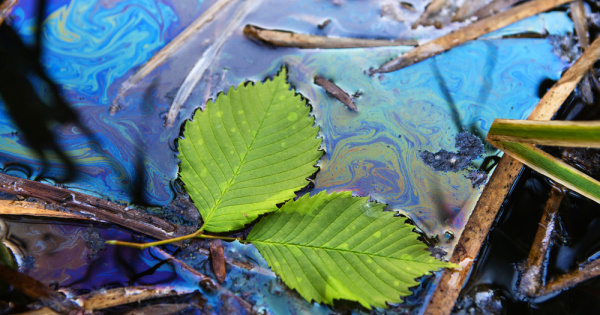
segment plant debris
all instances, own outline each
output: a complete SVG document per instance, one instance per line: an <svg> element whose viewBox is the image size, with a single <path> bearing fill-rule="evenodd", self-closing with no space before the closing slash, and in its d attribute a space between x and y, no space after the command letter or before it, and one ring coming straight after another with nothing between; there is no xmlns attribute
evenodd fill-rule
<svg viewBox="0 0 600 315"><path fill-rule="evenodd" d="M467 169L470 165L471 161L479 157L483 152L483 144L479 138L467 132L460 132L455 138L455 146L458 150L458 152L450 152L443 149L435 153L428 151L424 151L420 153L420 157L425 163L436 171L450 172L456 172Z"/></svg>
<svg viewBox="0 0 600 315"><path fill-rule="evenodd" d="M358 108L357 108L349 94L344 91L335 84L319 75L314 77L314 83L322 87L330 94L345 105L352 111L358 112Z"/></svg>

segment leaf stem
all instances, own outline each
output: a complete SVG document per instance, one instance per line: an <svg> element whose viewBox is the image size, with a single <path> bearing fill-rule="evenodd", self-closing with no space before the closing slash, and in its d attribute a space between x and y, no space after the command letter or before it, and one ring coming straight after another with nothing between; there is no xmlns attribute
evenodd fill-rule
<svg viewBox="0 0 600 315"><path fill-rule="evenodd" d="M145 249L150 247L168 244L176 242L194 238L200 235L203 231L205 227L201 227L200 229L193 233L183 236L175 238L164 240L154 242L144 243L122 242L124 241L110 240L106 241L106 244L113 245L123 246L141 249Z"/></svg>
<svg viewBox="0 0 600 315"><path fill-rule="evenodd" d="M196 238L213 239L218 239L228 241L241 241L246 242L248 241L241 239L243 238L238 238L219 236L209 235L203 234L199 234L201 235L197 235Z"/></svg>

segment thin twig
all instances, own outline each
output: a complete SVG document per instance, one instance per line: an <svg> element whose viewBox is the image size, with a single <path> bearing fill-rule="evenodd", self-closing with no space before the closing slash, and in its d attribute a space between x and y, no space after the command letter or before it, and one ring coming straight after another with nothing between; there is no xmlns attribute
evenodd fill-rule
<svg viewBox="0 0 600 315"><path fill-rule="evenodd" d="M433 40L415 48L396 58L384 64L379 69L370 69L370 74L392 72L409 66L463 44L468 41L473 40L483 35L539 13L546 11L560 5L573 1L574 0L534 0L515 7L498 14L471 24L459 30Z"/></svg>
<svg viewBox="0 0 600 315"><path fill-rule="evenodd" d="M140 210L113 203L103 199L87 195L66 189L28 180L14 177L4 174L0 174L0 192L27 197L31 197L46 202L59 205L64 208L75 213L93 218L110 222L135 231L160 239L166 239L186 233L175 226L162 219L143 212Z"/></svg>
<svg viewBox="0 0 600 315"><path fill-rule="evenodd" d="M580 45L584 51L589 47L589 40L587 23L586 22L584 5L582 0L577 0L570 3L571 16L574 23L575 28L577 36L579 40Z"/></svg>
<svg viewBox="0 0 600 315"><path fill-rule="evenodd" d="M552 294L569 288L582 282L598 276L600 276L600 259L597 259L592 262L588 264L581 266L576 270L566 274L559 276L555 279L547 283L547 284L538 294L538 296L542 296Z"/></svg>
<svg viewBox="0 0 600 315"><path fill-rule="evenodd" d="M192 277L197 278L193 281L197 283L206 291L212 291L217 292L225 296L230 299L236 300L239 305L249 314L253 314L254 312L251 304L242 298L236 295L222 286L211 278L201 273L188 265L182 261L174 257L168 253L159 248L154 248L154 251L161 255L160 260L169 259L172 264L177 268L183 269L180 272L185 272Z"/></svg>
<svg viewBox="0 0 600 315"><path fill-rule="evenodd" d="M222 12L225 7L236 0L218 0L171 41L159 51L130 77L126 81L122 83L117 95L114 99L109 111L110 115L114 115L119 110L119 101L130 88L138 83L155 69L161 65L176 52L194 35L202 31L205 25L215 19L218 13Z"/></svg>
<svg viewBox="0 0 600 315"><path fill-rule="evenodd" d="M254 7L260 3L260 0L245 0L245 3L236 10L233 17L228 23L215 42L207 49L204 52L185 79L183 83L180 87L168 111L166 119L166 125L170 128L173 124L185 102L203 76L209 66L213 63L216 56L226 41L229 36L239 25L247 15L252 11Z"/></svg>
<svg viewBox="0 0 600 315"><path fill-rule="evenodd" d="M0 3L0 26L4 21L5 19L10 13L12 9L18 2L18 0L4 0L4 1Z"/></svg>
<svg viewBox="0 0 600 315"><path fill-rule="evenodd" d="M319 75L314 77L314 83L322 87L330 94L345 105L352 111L358 112L358 109L351 98L349 94L344 91L335 84Z"/></svg>
<svg viewBox="0 0 600 315"><path fill-rule="evenodd" d="M415 46L419 44L416 40L380 40L372 39L350 38L331 37L305 34L300 34L286 31L272 30L265 29L252 25L246 25L244 29L244 34L249 38L258 40L276 46L284 47L307 48L333 49L344 48L380 47L383 46Z"/></svg>
<svg viewBox="0 0 600 315"><path fill-rule="evenodd" d="M480 197L469 219L451 256L450 261L462 265L463 270L445 269L436 287L427 304L424 314L450 314L462 287L471 270L473 261L477 256L483 242L487 236L501 206L506 196L512 187L523 165L517 161L505 154L501 159ZM571 68L564 73L562 78L547 92L534 109L528 119L533 120L550 120L563 103L566 98L574 88L578 81L588 70L600 53L600 39L596 39L589 48Z"/></svg>
<svg viewBox="0 0 600 315"><path fill-rule="evenodd" d="M420 25L427 26L435 24L430 19L434 16L440 13L443 8L446 7L448 0L433 0L426 8L424 12L417 21L414 22L411 27L415 29Z"/></svg>
<svg viewBox="0 0 600 315"><path fill-rule="evenodd" d="M547 258L552 236L555 228L556 220L558 209L564 196L562 189L553 185L549 198L546 203L545 209L541 219L526 263L521 276L519 286L519 291L527 296L535 296L544 283L542 279L544 264Z"/></svg>
<svg viewBox="0 0 600 315"><path fill-rule="evenodd" d="M174 296L191 293L194 290L177 288L177 291L172 287L157 288L153 287L137 286L117 288L89 294L91 295L81 296L77 298L83 306L86 311L90 311L103 309L142 301L150 299Z"/></svg>
<svg viewBox="0 0 600 315"><path fill-rule="evenodd" d="M472 17L475 12L485 6L487 1L485 0L465 0L462 5L457 11L452 20L454 22L459 21L463 21Z"/></svg>
<svg viewBox="0 0 600 315"><path fill-rule="evenodd" d="M69 219L86 220L92 220L92 218L85 216L77 214L64 211L49 210L44 207L44 205L34 202L22 201L18 201L0 200L0 215L8 215L29 216L53 218Z"/></svg>
<svg viewBox="0 0 600 315"><path fill-rule="evenodd" d="M478 19L486 18L499 12L523 0L494 0L487 5L481 8L472 15Z"/></svg>
<svg viewBox="0 0 600 315"><path fill-rule="evenodd" d="M80 307L74 303L66 299L63 295L47 286L39 281L27 275L20 273L0 264L0 280L1 280L9 284L19 291L31 298L40 302L54 311L62 314L66 314L80 310Z"/></svg>

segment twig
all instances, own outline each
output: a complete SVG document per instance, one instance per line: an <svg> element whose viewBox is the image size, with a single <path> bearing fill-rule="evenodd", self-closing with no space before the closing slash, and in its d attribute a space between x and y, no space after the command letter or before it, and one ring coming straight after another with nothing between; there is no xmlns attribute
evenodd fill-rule
<svg viewBox="0 0 600 315"><path fill-rule="evenodd" d="M117 288L99 292L84 296L77 297L77 299L86 311L98 310L151 299L174 296L190 293L194 291L190 289L183 289L177 288L177 291L172 287L157 288L140 286L133 286L131 287Z"/></svg>
<svg viewBox="0 0 600 315"><path fill-rule="evenodd" d="M212 262L212 266L213 272L219 283L223 283L225 280L227 275L226 273L224 252L223 248L222 241L218 239L209 240L210 256Z"/></svg>
<svg viewBox="0 0 600 315"><path fill-rule="evenodd" d="M534 0L515 7L498 14L471 24L459 30L433 40L415 48L396 58L384 64L379 69L370 69L370 74L392 72L409 66L431 57L488 33L494 31L518 21L548 10L560 5L573 1L574 0Z"/></svg>
<svg viewBox="0 0 600 315"><path fill-rule="evenodd" d="M519 286L519 291L528 296L535 296L542 286L543 282L542 276L543 274L544 262L547 258L548 250L551 243L551 238L554 231L558 209L564 196L562 189L554 185L548 199L541 219L526 263L521 276Z"/></svg>
<svg viewBox="0 0 600 315"><path fill-rule="evenodd" d="M0 200L0 215L34 216L38 217L59 218L73 219L84 220L93 220L89 217L73 213L63 211L49 210L39 203L23 201L18 201Z"/></svg>
<svg viewBox="0 0 600 315"><path fill-rule="evenodd" d="M579 39L579 43L583 50L587 49L589 45L588 29L585 17L585 12L583 2L582 0L577 0L570 3L571 16L575 27L576 33Z"/></svg>
<svg viewBox="0 0 600 315"><path fill-rule="evenodd" d="M358 109L350 97L349 94L344 91L332 82L326 79L321 76L317 75L314 79L314 83L322 87L329 93L338 100L348 107L352 111L358 112Z"/></svg>
<svg viewBox="0 0 600 315"><path fill-rule="evenodd" d="M4 1L0 3L0 25L3 23L6 17L10 13L12 8L18 3L18 0L4 0Z"/></svg>
<svg viewBox="0 0 600 315"><path fill-rule="evenodd" d="M180 268L189 275L196 278L194 282L198 283L205 291L212 291L217 292L225 296L230 299L236 300L239 305L249 314L253 314L254 312L250 303L223 287L218 283L211 278L201 273L180 260L174 257L168 253L159 248L154 248L155 252L162 256L161 260L168 259L176 268Z"/></svg>
<svg viewBox="0 0 600 315"><path fill-rule="evenodd" d="M59 205L71 211L93 218L110 222L141 233L160 239L165 239L184 234L184 232L162 219L143 212L139 210L110 202L103 199L87 195L62 188L24 179L14 177L4 174L0 174L0 192L28 197L32 197L42 201Z"/></svg>
<svg viewBox="0 0 600 315"><path fill-rule="evenodd" d="M173 303L169 303L167 304L162 304L150 305L143 307L124 313L123 315L135 315L158 314L185 314L185 310L192 308L199 309L200 305L191 304Z"/></svg>
<svg viewBox="0 0 600 315"><path fill-rule="evenodd" d="M194 35L201 31L203 26L212 21L218 13L222 12L225 7L236 0L218 0L210 7L205 11L194 21L171 41L159 51L130 77L122 84L109 110L110 115L114 115L119 110L119 102L121 98L130 88L138 83L155 69L164 63L171 55L177 51Z"/></svg>
<svg viewBox="0 0 600 315"><path fill-rule="evenodd" d="M588 264L581 266L576 270L566 274L559 276L555 279L547 283L547 285L539 292L538 296L542 296L547 295L561 291L587 280L596 277L600 275L600 259L597 259L592 262Z"/></svg>
<svg viewBox="0 0 600 315"><path fill-rule="evenodd" d="M523 165L523 164L504 154L496 168L477 203L470 217L450 258L450 262L457 263L463 266L462 270L445 269L436 288L431 296L424 312L426 314L449 314L471 270L472 262L477 256L482 244L486 237L506 196L512 187ZM571 68L564 73L562 78L545 94L527 119L534 120L550 120L576 85L583 75L598 57L600 50L596 45L600 45L600 39L596 39L589 48Z"/></svg>
<svg viewBox="0 0 600 315"><path fill-rule="evenodd" d="M503 10L504 9L509 7L516 3L522 0L494 0L487 5L481 8L472 15L478 19L482 19L495 14Z"/></svg>
<svg viewBox="0 0 600 315"><path fill-rule="evenodd" d="M597 38L590 46L580 57L575 64L572 65L543 97L536 108L535 107L528 119L533 120L550 120L567 98L581 79L587 73L590 68L600 57L600 38Z"/></svg>
<svg viewBox="0 0 600 315"><path fill-rule="evenodd" d="M253 25L246 25L244 29L244 34L249 38L259 40L276 46L285 47L330 49L345 48L378 47L385 46L415 46L419 43L415 40L381 40L354 38L344 38L302 34L284 31L263 29Z"/></svg>
<svg viewBox="0 0 600 315"><path fill-rule="evenodd" d="M418 20L413 23L411 27L415 29L420 25L426 26L433 25L433 23L429 20L432 16L436 15L446 6L447 2L447 0L433 0L426 8L424 12Z"/></svg>
<svg viewBox="0 0 600 315"><path fill-rule="evenodd" d="M229 22L216 41L207 49L204 52L185 79L178 91L170 108L167 114L166 121L166 125L169 127L173 126L175 120L184 103L192 92L194 88L202 78L207 69L214 61L215 57L229 36L244 18L249 13L252 11L253 5L256 6L261 0L245 0L244 4L239 6L233 17Z"/></svg>
<svg viewBox="0 0 600 315"><path fill-rule="evenodd" d="M27 275L20 273L0 264L0 280L1 280L11 285L16 289L31 298L40 301L43 305L48 307L54 311L62 314L66 314L80 310L79 306L68 300L61 294L53 290L39 281Z"/></svg>
<svg viewBox="0 0 600 315"><path fill-rule="evenodd" d="M459 21L463 21L473 16L473 14L486 5L486 0L465 0L462 5L457 11L452 20L454 22Z"/></svg>

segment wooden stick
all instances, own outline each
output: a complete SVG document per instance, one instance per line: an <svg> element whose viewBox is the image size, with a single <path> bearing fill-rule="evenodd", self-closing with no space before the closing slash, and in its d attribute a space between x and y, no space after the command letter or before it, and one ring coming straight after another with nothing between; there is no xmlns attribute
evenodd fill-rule
<svg viewBox="0 0 600 315"><path fill-rule="evenodd" d="M496 0L491 2L487 5L483 7L476 11L473 15L475 17L479 20L495 14L513 5L522 0Z"/></svg>
<svg viewBox="0 0 600 315"><path fill-rule="evenodd" d="M4 1L0 3L0 26L4 21L5 19L12 10L12 9L18 2L18 0L4 0Z"/></svg>
<svg viewBox="0 0 600 315"><path fill-rule="evenodd" d="M111 289L96 293L93 293L88 296L77 298L83 301L83 308L88 311L98 310L151 299L164 297L175 296L190 293L194 291L190 289L184 290L178 289L176 290L172 287L157 288L140 286L128 287Z"/></svg>
<svg viewBox="0 0 600 315"><path fill-rule="evenodd" d="M576 270L566 274L559 276L555 279L548 283L538 294L538 296L542 296L551 294L567 289L580 283L595 277L600 276L600 259L597 259L592 262L588 264L581 266Z"/></svg>
<svg viewBox="0 0 600 315"><path fill-rule="evenodd" d="M450 261L461 265L463 269L459 271L451 269L445 269L426 307L424 314L449 314L471 270L472 262L477 256L482 244L488 233L506 196L512 187L523 165L506 154L501 159L477 203L469 219L451 256ZM588 70L600 53L600 39L596 39L589 48L571 68L564 73L562 78L545 94L528 118L532 120L550 120L555 114L570 93L575 87L578 81Z"/></svg>
<svg viewBox="0 0 600 315"><path fill-rule="evenodd" d="M238 0L218 0L213 4L186 28L171 41L159 51L130 77L122 84L117 95L114 99L109 111L112 116L119 110L119 101L130 88L140 82L145 77L161 65L184 45L188 40L201 31L206 24L214 20L217 15L228 5Z"/></svg>
<svg viewBox="0 0 600 315"><path fill-rule="evenodd" d="M534 0L520 5L498 14L471 24L459 30L433 40L415 48L396 58L384 64L379 69L370 69L370 74L392 72L409 66L436 55L486 34L516 22L534 15L548 10L560 5L573 1L574 0Z"/></svg>
<svg viewBox="0 0 600 315"><path fill-rule="evenodd" d="M139 210L107 201L101 198L94 197L66 189L24 179L18 178L3 174L0 174L0 192L27 197L32 197L42 201L59 205L70 211L93 218L110 222L135 231L160 239L166 239L185 234L185 232L166 221L162 219L143 212Z"/></svg>
<svg viewBox="0 0 600 315"><path fill-rule="evenodd" d="M416 40L378 40L370 39L350 38L330 37L314 35L300 34L291 32L274 30L263 29L253 25L246 25L244 28L244 34L249 38L259 40L277 46L284 47L307 48L332 49L345 48L377 47L386 46L415 46L419 44Z"/></svg>
<svg viewBox="0 0 600 315"><path fill-rule="evenodd" d="M475 12L480 9L486 5L486 0L465 0L454 16L452 20L452 22L461 21L463 21L472 17Z"/></svg>
<svg viewBox="0 0 600 315"><path fill-rule="evenodd" d="M351 110L358 113L358 109L349 95L349 94L344 91L332 82L326 79L321 76L317 75L314 79L314 83L322 87L330 94L345 105Z"/></svg>
<svg viewBox="0 0 600 315"><path fill-rule="evenodd" d="M574 23L575 28L577 36L578 36L580 45L584 51L588 48L589 44L589 40L587 22L586 22L584 5L582 0L577 0L570 3L571 16Z"/></svg>
<svg viewBox="0 0 600 315"><path fill-rule="evenodd" d="M564 191L557 186L553 186L537 230L527 261L520 278L519 288L519 292L528 296L532 297L536 295L542 286L543 282L542 276L543 274L544 262L546 261L548 252L551 242L551 238L555 228L557 213L560 205L564 196Z"/></svg>
<svg viewBox="0 0 600 315"><path fill-rule="evenodd" d="M19 201L0 200L0 215L7 215L30 216L53 218L67 219L90 220L94 220L89 217L77 214L64 211L50 210L45 208L44 205L35 202Z"/></svg>

